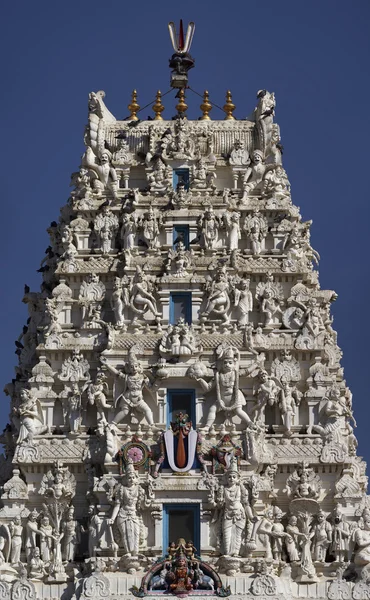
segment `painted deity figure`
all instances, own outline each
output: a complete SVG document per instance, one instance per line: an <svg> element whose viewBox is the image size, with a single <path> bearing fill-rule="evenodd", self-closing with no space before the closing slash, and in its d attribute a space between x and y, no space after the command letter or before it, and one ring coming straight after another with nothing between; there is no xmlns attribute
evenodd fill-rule
<svg viewBox="0 0 370 600"><path fill-rule="evenodd" d="M141 524L140 511L144 503L144 492L139 482L138 476L134 468L132 461L129 460L127 464L123 482L117 485L113 493L113 499L114 503L113 510L111 517L108 521L108 525L112 526L115 522L119 530L122 545L124 553L133 556L137 556L139 551L140 529Z"/></svg>
<svg viewBox="0 0 370 600"><path fill-rule="evenodd" d="M216 504L222 511L222 554L229 556L239 556L242 539L242 535L245 529L247 518L250 522L255 520L249 501L248 492L240 480L236 459L232 458L228 469L225 476L226 484L221 486L218 491Z"/></svg>
<svg viewBox="0 0 370 600"><path fill-rule="evenodd" d="M234 415L239 417L245 427L250 426L251 420L247 413L242 409L246 404L245 398L242 392L239 388L239 376L245 374L249 375L251 368L239 372L239 353L237 349L233 347L220 345L217 349L218 367L213 379L208 383L202 378L195 377L205 392L215 389L216 393L216 401L210 406L205 428L208 429L212 426L215 420L217 412L223 411L227 419L231 419ZM251 369L256 369L254 364Z"/></svg>
<svg viewBox="0 0 370 600"><path fill-rule="evenodd" d="M129 353L128 361L124 371L119 371L108 363L106 357L101 356L102 364L123 383L121 390L115 401L115 407L119 409L114 418L113 424L120 423L131 411L137 411L143 414L149 425L154 425L153 412L143 398L143 391L145 388L151 390L155 384L144 374L142 366L136 357L133 347Z"/></svg>
<svg viewBox="0 0 370 600"><path fill-rule="evenodd" d="M218 240L219 230L219 219L215 214L211 205L205 210L204 214L199 217L198 221L198 225L200 232L200 243L202 247L208 250L211 250L215 248Z"/></svg>
<svg viewBox="0 0 370 600"><path fill-rule="evenodd" d="M118 230L119 224L118 218L111 210L108 203L104 203L100 213L98 213L94 221L94 230L96 234L99 248L104 255L109 254L114 248L114 244L115 236Z"/></svg>

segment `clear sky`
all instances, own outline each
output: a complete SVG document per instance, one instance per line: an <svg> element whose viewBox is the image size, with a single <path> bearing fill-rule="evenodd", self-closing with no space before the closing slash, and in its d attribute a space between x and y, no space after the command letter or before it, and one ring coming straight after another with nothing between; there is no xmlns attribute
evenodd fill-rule
<svg viewBox="0 0 370 600"><path fill-rule="evenodd" d="M321 255L320 272L321 287L336 290L340 297L333 306L347 382L353 392L360 454L370 460L369 403L370 290L368 261L370 232L369 183L370 84L369 79L370 0L275 0L193 1L126 2L115 0L32 0L2 0L0 46L2 91L0 96L1 134L1 233L0 237L2 345L0 387L12 379L16 362L14 342L27 318L27 307L21 302L24 282L37 291L42 278L36 272L49 243L46 229L68 199L70 174L78 168L83 150L83 132L87 117L88 92L105 89L107 106L117 118L125 118L132 88L137 88L141 107L152 101L158 88L164 93L170 88L168 61L172 51L167 29L168 20L195 20L196 28L192 51L197 67L190 72L190 85L200 93L208 88L211 101L223 106L226 89L232 90L236 116L243 119L253 111L257 89L274 90L277 100L276 120L280 125L284 150L284 164L291 182L293 203L300 206L304 219L313 219L312 244ZM200 98L188 92L189 118L200 117ZM0 408L0 427L7 423L8 398L2 393ZM164 100L168 119L176 113L171 93ZM215 107L210 116L224 118ZM143 112L144 119L151 113L150 107Z"/></svg>

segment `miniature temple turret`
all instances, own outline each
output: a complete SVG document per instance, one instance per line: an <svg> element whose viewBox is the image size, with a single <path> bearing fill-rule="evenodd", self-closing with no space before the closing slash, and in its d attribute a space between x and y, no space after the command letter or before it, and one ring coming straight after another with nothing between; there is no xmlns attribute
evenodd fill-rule
<svg viewBox="0 0 370 600"><path fill-rule="evenodd" d="M18 340L16 376L4 389L10 401L10 420L4 431L0 497L0 589L4 598L109 598L158 595L239 596L246 598L370 598L370 503L366 491L366 464L357 454L352 396L344 378L330 307L336 292L320 289L317 266L319 256L310 243L311 221L303 222L284 167L274 93L260 89L251 119L237 120L230 90L222 112L204 91L200 119L188 120L186 110L192 99L187 77L194 64L189 52L195 25L185 33L169 25L175 53L170 60L171 86L178 89L175 119L165 119L164 95L154 89L154 119L141 121L136 89L132 94L127 120L118 121L106 106L103 91L89 94L83 163L72 176L72 191L60 215L49 227L50 245L43 260L41 292L24 289L29 318Z"/></svg>

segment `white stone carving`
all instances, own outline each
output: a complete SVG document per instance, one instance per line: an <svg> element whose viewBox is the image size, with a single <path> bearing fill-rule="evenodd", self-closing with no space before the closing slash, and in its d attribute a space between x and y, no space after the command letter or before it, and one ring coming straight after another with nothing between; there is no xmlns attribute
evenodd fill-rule
<svg viewBox="0 0 370 600"><path fill-rule="evenodd" d="M249 238L252 251L253 255L258 255L262 253L263 246L267 233L268 229L268 225L267 221L265 217L261 215L259 210L256 208L253 212L245 217L243 225L243 231L245 231Z"/></svg>
<svg viewBox="0 0 370 600"><path fill-rule="evenodd" d="M114 248L114 240L119 226L119 222L117 217L111 210L108 203L104 203L101 210L97 215L94 221L94 230L96 234L99 250L105 255L110 253Z"/></svg>
<svg viewBox="0 0 370 600"><path fill-rule="evenodd" d="M198 221L198 225L200 232L200 243L202 247L208 250L212 250L216 247L218 240L220 225L219 218L215 214L212 207L213 206L209 206L199 218Z"/></svg>

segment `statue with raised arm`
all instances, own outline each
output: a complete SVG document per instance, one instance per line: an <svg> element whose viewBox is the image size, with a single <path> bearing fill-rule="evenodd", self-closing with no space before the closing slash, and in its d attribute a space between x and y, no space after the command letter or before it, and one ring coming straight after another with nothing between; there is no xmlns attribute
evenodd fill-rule
<svg viewBox="0 0 370 600"><path fill-rule="evenodd" d="M143 394L144 389L153 389L156 380L152 381L144 374L142 366L136 357L135 347L134 346L129 350L128 360L123 371L118 370L109 364L106 357L101 356L101 361L106 368L118 378L122 383L118 394L115 400L115 408L119 408L114 418L114 425L120 422L131 412L136 411L144 415L146 420L149 425L154 425L153 415L152 411L144 399Z"/></svg>
<svg viewBox="0 0 370 600"><path fill-rule="evenodd" d="M142 269L138 266L133 280L130 297L130 305L135 314L133 321L137 320L137 315L144 315L150 310L156 319L162 316L158 310L156 300L152 292L153 292L154 286L148 275L144 273Z"/></svg>
<svg viewBox="0 0 370 600"><path fill-rule="evenodd" d="M230 298L231 288L225 266L217 270L215 277L206 283L206 305L204 310L201 315L201 320L205 321L213 313L220 317L223 321L228 322L229 320L229 311L231 303Z"/></svg>
<svg viewBox="0 0 370 600"><path fill-rule="evenodd" d="M116 170L111 165L112 156L109 150L105 149L101 150L98 156L95 155L91 147L88 146L82 160L82 165L88 167L94 191L99 195L101 195L103 191L110 191L115 199L117 197L118 187L118 180Z"/></svg>
<svg viewBox="0 0 370 600"><path fill-rule="evenodd" d="M214 376L209 383L199 377L193 376L198 381L205 392L216 391L216 398L210 407L205 427L205 429L209 429L213 424L215 420L217 412L223 411L228 422L235 415L241 419L244 427L251 426L251 419L243 408L246 404L245 398L242 392L239 388L239 376L244 374L248 375L256 368L255 363L247 370L239 371L239 351L234 347L230 346L225 343L218 346L216 352L218 365Z"/></svg>

